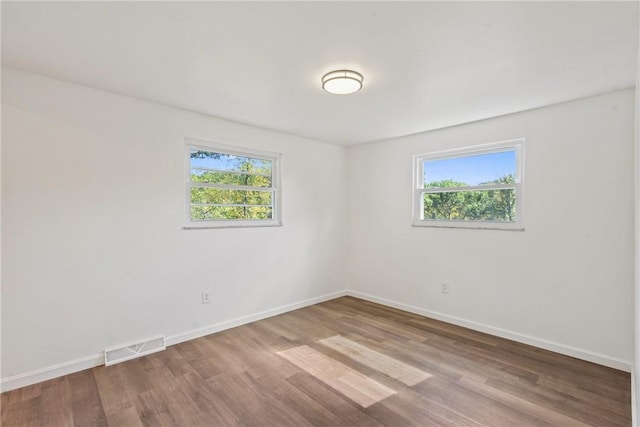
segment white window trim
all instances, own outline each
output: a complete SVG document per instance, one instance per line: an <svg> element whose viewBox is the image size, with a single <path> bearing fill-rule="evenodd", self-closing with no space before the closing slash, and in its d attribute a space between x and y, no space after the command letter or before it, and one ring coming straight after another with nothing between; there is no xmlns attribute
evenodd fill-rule
<svg viewBox="0 0 640 427"><path fill-rule="evenodd" d="M524 231L523 213L524 195L523 187L524 167L524 150L525 138L472 146L415 155L413 157L413 219L412 226L419 227L462 228ZM516 165L515 184L507 186L516 190L516 221L512 222L483 221L429 220L422 219L424 199L422 195L429 192L436 193L442 190L429 190L424 188L424 162L426 161L494 153L501 152L515 150L516 158ZM505 188L502 184L490 185L458 187L449 191L461 191L498 189Z"/></svg>
<svg viewBox="0 0 640 427"><path fill-rule="evenodd" d="M281 164L282 154L263 151L247 148L222 144L190 138L185 138L185 145L184 149L185 155L185 198L184 202L185 210L185 222L184 229L240 228L247 227L273 227L282 226L281 211L281 184L280 180ZM191 220L191 190L192 186L191 175L191 162L190 153L191 149L195 149L239 156L270 160L272 163L272 185L271 190L273 193L273 218L269 220L215 220L195 221ZM235 186L225 186L230 188ZM241 189L246 189L240 185Z"/></svg>

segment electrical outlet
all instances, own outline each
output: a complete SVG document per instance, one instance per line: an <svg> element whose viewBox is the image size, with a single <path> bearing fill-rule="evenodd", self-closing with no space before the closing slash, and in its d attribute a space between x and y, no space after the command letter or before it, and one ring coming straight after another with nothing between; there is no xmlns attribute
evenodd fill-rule
<svg viewBox="0 0 640 427"><path fill-rule="evenodd" d="M441 285L441 293L446 294L450 293L449 292L449 283L447 282L442 282Z"/></svg>
<svg viewBox="0 0 640 427"><path fill-rule="evenodd" d="M203 291L202 294L202 304L209 304L210 302L210 295L208 291Z"/></svg>

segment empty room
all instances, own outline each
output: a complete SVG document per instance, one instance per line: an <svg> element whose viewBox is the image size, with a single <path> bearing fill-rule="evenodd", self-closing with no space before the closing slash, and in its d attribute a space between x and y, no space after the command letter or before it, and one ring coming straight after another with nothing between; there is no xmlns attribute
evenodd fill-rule
<svg viewBox="0 0 640 427"><path fill-rule="evenodd" d="M349 426L386 427L425 426L640 426L636 372L640 367L640 205L639 80L640 2L544 2L313 2L1 1L1 288L0 409L2 426Z"/></svg>

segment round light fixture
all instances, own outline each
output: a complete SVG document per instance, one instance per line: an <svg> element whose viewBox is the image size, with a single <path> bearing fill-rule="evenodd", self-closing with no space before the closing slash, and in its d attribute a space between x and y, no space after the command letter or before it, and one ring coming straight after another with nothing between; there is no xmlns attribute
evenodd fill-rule
<svg viewBox="0 0 640 427"><path fill-rule="evenodd" d="M325 74L322 78L322 88L326 91L333 94L350 94L358 91L362 88L363 82L363 77L360 73L350 70L336 70Z"/></svg>

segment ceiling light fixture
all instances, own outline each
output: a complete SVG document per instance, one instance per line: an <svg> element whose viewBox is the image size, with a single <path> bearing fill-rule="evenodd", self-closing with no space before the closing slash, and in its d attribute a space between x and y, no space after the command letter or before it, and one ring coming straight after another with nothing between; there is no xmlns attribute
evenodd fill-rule
<svg viewBox="0 0 640 427"><path fill-rule="evenodd" d="M337 70L326 73L322 78L322 88L326 91L333 94L349 94L357 92L362 88L363 82L363 77L360 73L350 70Z"/></svg>

